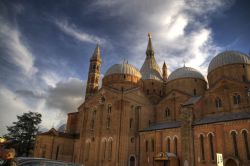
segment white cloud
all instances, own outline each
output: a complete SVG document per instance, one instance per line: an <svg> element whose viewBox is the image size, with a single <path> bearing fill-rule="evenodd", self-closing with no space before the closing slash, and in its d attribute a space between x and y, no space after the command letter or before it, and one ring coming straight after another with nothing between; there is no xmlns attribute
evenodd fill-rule
<svg viewBox="0 0 250 166"><path fill-rule="evenodd" d="M99 11L105 8L105 12L103 17L124 17L128 20L133 23L132 29L129 29L125 32L123 32L125 40L130 41L131 56L129 58L130 62L140 68L144 60L147 43L146 32L152 32L153 36L153 43L156 54L156 58L161 65L165 59L171 71L179 67L182 67L185 61L187 66L193 67L199 70L204 74L206 73L208 63L206 61L217 54L222 48L216 46L213 40L213 32L211 28L209 28L209 16L222 13L234 3L234 0L211 0L207 1L193 0L178 0L174 1L170 0L161 0L153 1L147 0L143 2L137 0L128 2L124 0L115 1L117 0L98 0L92 4L92 7L96 7L91 11L98 10Z"/></svg>
<svg viewBox="0 0 250 166"><path fill-rule="evenodd" d="M94 35L91 35L81 31L81 30L76 27L77 26L73 24L69 24L67 20L54 20L55 24L59 27L59 29L68 35L80 41L84 42L95 43L93 44L99 43L103 44L105 43L105 39L100 38Z"/></svg>
<svg viewBox="0 0 250 166"><path fill-rule="evenodd" d="M12 121L13 122L17 120L16 116L19 115L20 115L25 112L28 112L30 109L27 105L17 98L15 94L13 92L2 86L0 86L1 91L0 92L0 109L1 107L0 115L1 119L0 128L0 135L7 132L6 126L12 125Z"/></svg>
<svg viewBox="0 0 250 166"><path fill-rule="evenodd" d="M2 39L1 41L3 46L6 50L7 55L4 56L6 56L5 58L9 60L16 65L22 69L23 73L27 76L31 76L35 73L37 72L37 68L34 66L34 62L35 58L34 57L25 43L20 32L19 31L15 26L8 24L8 22L4 21L4 19L0 17L0 25L1 23L0 30L0 35ZM6 57L9 56L10 58Z"/></svg>
<svg viewBox="0 0 250 166"><path fill-rule="evenodd" d="M48 96L46 99L46 104L48 108L51 108L60 110L65 113L76 111L77 111L77 109L84 100L85 90L86 87L85 82L82 81L76 78L70 78L67 80L58 82L54 88L52 86L48 91Z"/></svg>

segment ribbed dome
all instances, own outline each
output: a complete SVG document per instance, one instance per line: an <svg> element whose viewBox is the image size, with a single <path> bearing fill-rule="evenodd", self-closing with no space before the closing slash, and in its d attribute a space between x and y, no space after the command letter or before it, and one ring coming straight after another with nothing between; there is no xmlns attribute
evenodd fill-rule
<svg viewBox="0 0 250 166"><path fill-rule="evenodd" d="M210 63L208 69L208 73L217 68L225 65L232 64L238 64L236 63L244 64L248 64L250 63L248 55L245 54L237 51L226 51L224 52L223 52L214 57Z"/></svg>
<svg viewBox="0 0 250 166"><path fill-rule="evenodd" d="M124 64L115 64L109 68L105 74L105 76L113 74L128 74L133 76L137 76L137 77L141 78L141 74L137 68L132 65L127 63L122 63Z"/></svg>
<svg viewBox="0 0 250 166"><path fill-rule="evenodd" d="M167 82L168 81L169 81L181 78L196 78L200 79L205 80L204 76L197 70L193 68L189 67L181 67L183 68L179 68L172 72L168 78Z"/></svg>

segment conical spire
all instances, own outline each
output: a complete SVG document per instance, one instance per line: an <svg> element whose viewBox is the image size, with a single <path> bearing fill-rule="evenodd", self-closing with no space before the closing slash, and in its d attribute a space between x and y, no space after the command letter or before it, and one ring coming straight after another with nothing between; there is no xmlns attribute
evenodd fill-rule
<svg viewBox="0 0 250 166"><path fill-rule="evenodd" d="M154 56L154 52L152 44L152 37L150 33L149 32L148 37L149 37L148 44L146 52L146 58L140 70L140 71L142 75L142 79L146 80L147 79L153 79L161 81L162 79L161 69L159 67L156 61Z"/></svg>
<svg viewBox="0 0 250 166"><path fill-rule="evenodd" d="M100 48L99 44L97 44L94 52L91 58L92 59L97 59L95 58L100 59L101 59L100 52Z"/></svg>
<svg viewBox="0 0 250 166"><path fill-rule="evenodd" d="M163 68L166 68L167 67L165 62L164 60Z"/></svg>
<svg viewBox="0 0 250 166"><path fill-rule="evenodd" d="M152 34L150 33L148 33L148 44L146 52L147 57L151 57L154 56L154 50L152 44Z"/></svg>

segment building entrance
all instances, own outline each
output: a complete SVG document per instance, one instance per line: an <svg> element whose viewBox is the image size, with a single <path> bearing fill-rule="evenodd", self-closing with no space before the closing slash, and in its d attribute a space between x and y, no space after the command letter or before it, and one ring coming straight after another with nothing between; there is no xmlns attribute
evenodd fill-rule
<svg viewBox="0 0 250 166"><path fill-rule="evenodd" d="M229 159L229 161L228 159L225 166L237 166L237 164L233 159Z"/></svg>

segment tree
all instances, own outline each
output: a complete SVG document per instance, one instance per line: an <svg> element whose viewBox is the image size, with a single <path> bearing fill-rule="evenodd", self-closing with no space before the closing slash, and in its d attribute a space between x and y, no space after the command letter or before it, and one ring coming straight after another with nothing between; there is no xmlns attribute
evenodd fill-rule
<svg viewBox="0 0 250 166"><path fill-rule="evenodd" d="M29 156L30 152L33 148L34 147L35 137L37 133L39 128L38 126L41 122L41 114L36 112L29 112L24 114L20 116L17 116L18 121L17 122L13 122L13 126L7 126L8 134L5 135L6 138L14 141L15 143L14 147L18 156Z"/></svg>

